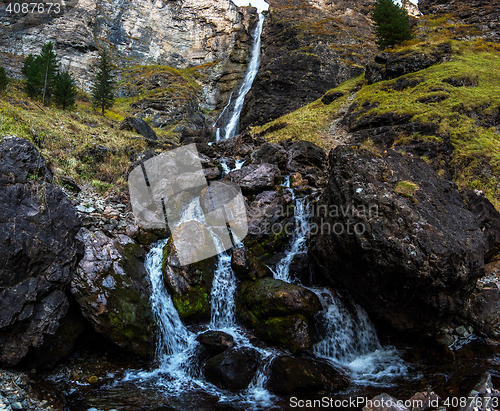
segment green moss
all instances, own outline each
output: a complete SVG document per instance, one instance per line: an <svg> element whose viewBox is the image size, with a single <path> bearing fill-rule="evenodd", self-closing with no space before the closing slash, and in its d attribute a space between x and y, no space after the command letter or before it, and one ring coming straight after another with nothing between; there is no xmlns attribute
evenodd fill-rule
<svg viewBox="0 0 500 411"><path fill-rule="evenodd" d="M413 201L417 201L414 199L414 195L418 189L418 185L412 182L408 181L400 181L396 186L394 190L395 193L403 197L405 197L410 199Z"/></svg>
<svg viewBox="0 0 500 411"><path fill-rule="evenodd" d="M181 318L184 319L188 318L195 319L207 317L210 311L210 308L208 300L208 295L205 289L201 286L195 286L190 288L185 295L174 294L173 299L174 305L178 311Z"/></svg>
<svg viewBox="0 0 500 411"><path fill-rule="evenodd" d="M258 330L258 335L265 341L271 343L285 345L294 355L309 348L311 339L308 322L306 318L299 314L283 317L272 317L265 321ZM301 324L306 330L297 330L297 324ZM303 332L307 332L307 338L303 341Z"/></svg>

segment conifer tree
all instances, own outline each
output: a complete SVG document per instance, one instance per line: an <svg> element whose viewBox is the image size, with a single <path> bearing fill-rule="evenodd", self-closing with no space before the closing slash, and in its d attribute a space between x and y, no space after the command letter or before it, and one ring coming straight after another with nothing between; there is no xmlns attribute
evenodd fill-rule
<svg viewBox="0 0 500 411"><path fill-rule="evenodd" d="M398 44L413 37L409 22L408 12L401 6L392 0L376 0L375 7L372 16L375 23L376 43L381 50L389 46Z"/></svg>
<svg viewBox="0 0 500 411"><path fill-rule="evenodd" d="M4 68L0 66L0 94L4 92L6 89L9 82L9 78L7 76L6 72Z"/></svg>
<svg viewBox="0 0 500 411"><path fill-rule="evenodd" d="M92 106L96 109L100 109L102 114L104 117L105 110L112 107L114 103L114 84L112 72L112 66L108 55L106 51L102 50L99 55L99 59L95 66L95 76L94 81L91 87L91 94Z"/></svg>
<svg viewBox="0 0 500 411"><path fill-rule="evenodd" d="M26 78L25 90L29 97L36 98L41 98L43 104L49 101L53 92L54 80L58 70L58 60L53 50L53 46L52 42L48 42L42 47L41 54L36 56L30 54L26 59L22 69L22 73Z"/></svg>
<svg viewBox="0 0 500 411"><path fill-rule="evenodd" d="M55 76L54 83L54 99L56 104L65 110L70 107L74 106L76 100L77 90L74 79L68 71L64 71L59 73Z"/></svg>

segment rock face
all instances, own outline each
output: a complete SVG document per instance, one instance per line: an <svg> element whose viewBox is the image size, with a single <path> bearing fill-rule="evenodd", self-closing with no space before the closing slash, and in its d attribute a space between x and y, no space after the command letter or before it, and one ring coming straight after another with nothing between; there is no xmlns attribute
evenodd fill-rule
<svg viewBox="0 0 500 411"><path fill-rule="evenodd" d="M485 1L483 0L453 0L444 2L439 0L419 0L418 6L421 12L425 15L433 14L438 15L451 15L458 18L464 23L473 25L481 31L488 38L498 41L500 38L500 17L498 13L500 6L500 0Z"/></svg>
<svg viewBox="0 0 500 411"><path fill-rule="evenodd" d="M131 2L127 0L112 2L100 0L86 0L78 2L70 0L63 13L43 17L30 15L3 17L2 24L8 30L2 30L0 41L3 56L25 56L31 53L37 53L45 41L52 41L64 65L68 65L84 79L90 64L97 54L97 46L105 41L110 43L119 57L141 64L159 64L177 67L188 67L221 60L227 60L232 52L237 39L238 32L244 28L243 15L232 2L218 2L214 0L177 0L165 2ZM19 73L19 63L14 59L7 66Z"/></svg>
<svg viewBox="0 0 500 411"><path fill-rule="evenodd" d="M348 379L340 372L336 370L330 365L318 359L314 359L306 357L300 357L296 358L288 356L280 356L273 361L271 368L271 374L269 378L269 386L272 391L283 395L300 394L309 395L325 391L331 393L340 391L348 387L349 383Z"/></svg>
<svg viewBox="0 0 500 411"><path fill-rule="evenodd" d="M369 84L384 80L391 79L407 74L419 71L438 63L449 59L452 51L450 45L442 43L429 52L409 52L405 51L396 53L383 52L376 55L374 61L367 64L365 71L365 78Z"/></svg>
<svg viewBox="0 0 500 411"><path fill-rule="evenodd" d="M302 287L272 278L265 278L252 282L243 282L240 287L237 300L237 313L246 325L256 330L258 336L264 340L273 344L282 344L286 346L293 352L304 351L312 346L312 339L308 320L322 308L317 296L312 292Z"/></svg>
<svg viewBox="0 0 500 411"><path fill-rule="evenodd" d="M246 98L241 121L241 128L251 125L262 125L321 97L324 93L350 78L360 75L364 66L376 50L373 40L372 23L368 16L375 1L371 0L355 1L336 1L320 0L312 2L301 0L290 2L286 0L269 0L269 12L264 23L262 38L262 55L260 68L252 88Z"/></svg>
<svg viewBox="0 0 500 411"><path fill-rule="evenodd" d="M85 245L85 256L77 268L75 277L71 283L71 290L81 308L83 314L96 330L112 342L125 349L143 356L150 356L154 351L154 323L149 302L150 290L147 274L144 265L145 251L131 239L125 235L119 234L114 238L110 238L100 231L92 232L83 228L78 235L81 240Z"/></svg>
<svg viewBox="0 0 500 411"><path fill-rule="evenodd" d="M33 145L24 139L10 138L0 142L0 348L0 362L6 365L15 365L26 356L31 347L41 347L46 337L54 334L68 310L69 303L65 293L73 276L79 260L83 254L82 246L76 237L80 224L76 211L69 201L65 193L58 187L50 184L51 177L44 160Z"/></svg>
<svg viewBox="0 0 500 411"><path fill-rule="evenodd" d="M485 238L454 184L440 178L424 161L392 150L376 155L366 150L355 151L345 146L340 146L330 152L330 179L327 191L314 214L319 232L314 252L317 262L333 282L343 284L370 311L399 330L429 328L443 319L457 313L472 290L484 267Z"/></svg>

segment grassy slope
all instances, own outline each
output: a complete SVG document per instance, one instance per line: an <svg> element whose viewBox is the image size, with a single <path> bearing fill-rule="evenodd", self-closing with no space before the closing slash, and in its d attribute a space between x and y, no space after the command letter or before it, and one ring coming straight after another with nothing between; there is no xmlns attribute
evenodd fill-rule
<svg viewBox="0 0 500 411"><path fill-rule="evenodd" d="M498 209L500 205L500 191L496 177L500 175L500 131L495 127L489 127L479 119L487 118L500 110L500 45L485 42L480 39L461 41L449 38L474 33L474 28L446 23L449 18L423 20L418 31L423 39L413 41L394 51L409 50L425 50L435 44L445 41L452 46L453 56L452 60L403 77L424 79L417 87L397 91L387 88L397 80L389 80L369 85L364 83L363 76L345 83L330 92L344 92L344 96L329 105L325 105L319 100L261 127L255 128L252 132L260 132L277 123L287 123L287 127L270 133L265 136L268 140L275 142L293 137L311 141L327 149L335 147L338 143L329 130L334 119L343 116L339 110L356 101L361 107L364 102L379 103L379 105L363 115L375 115L391 112L398 114L412 114L412 121L439 124L440 135L448 135L454 147L452 163L456 173L455 178L460 187L481 188ZM443 81L451 77L477 80L477 87L455 87ZM395 142L395 146L407 144L410 140L426 139L439 140L440 136L401 135ZM421 103L416 100L436 95L446 96L445 100L438 103ZM490 177L478 174L478 168L491 167Z"/></svg>
<svg viewBox="0 0 500 411"><path fill-rule="evenodd" d="M200 87L197 81L208 66L196 67L180 70L165 66L135 66L125 69L122 73L122 79L118 84L118 89L126 89L131 97L117 99L113 108L103 117L93 111L88 102L88 96L81 92L74 110L64 111L52 106L46 107L28 98L22 90L22 81L12 81L6 93L0 96L0 136L13 135L28 139L38 146L57 176L66 175L73 177L80 184L89 184L103 193L113 189L124 189L126 185L126 174L131 163L131 154L141 152L147 148L146 142L136 133L118 130L119 123L131 113L130 104L144 98L177 97L185 102L186 97L199 91ZM163 74L171 80L170 86L166 89L147 90L148 81L154 74ZM154 129L160 140L174 139L178 136L171 131L176 125L166 130ZM92 148L99 145L106 147L111 152L102 159L92 155Z"/></svg>

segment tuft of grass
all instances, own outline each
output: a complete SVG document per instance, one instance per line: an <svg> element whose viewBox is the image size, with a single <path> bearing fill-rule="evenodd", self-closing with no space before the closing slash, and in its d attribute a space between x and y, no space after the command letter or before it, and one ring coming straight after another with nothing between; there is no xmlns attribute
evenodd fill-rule
<svg viewBox="0 0 500 411"><path fill-rule="evenodd" d="M396 186L394 189L394 192L399 195L403 197L408 198L413 201L415 202L416 200L414 197L414 195L419 188L418 185L410 181L400 181Z"/></svg>

